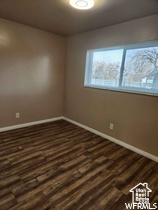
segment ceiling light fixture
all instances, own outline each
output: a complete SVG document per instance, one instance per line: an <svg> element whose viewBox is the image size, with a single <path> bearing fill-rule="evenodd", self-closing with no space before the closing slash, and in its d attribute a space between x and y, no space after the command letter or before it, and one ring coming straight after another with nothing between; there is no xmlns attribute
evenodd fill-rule
<svg viewBox="0 0 158 210"><path fill-rule="evenodd" d="M70 0L70 5L73 7L77 9L84 10L92 8L94 5L94 0Z"/></svg>

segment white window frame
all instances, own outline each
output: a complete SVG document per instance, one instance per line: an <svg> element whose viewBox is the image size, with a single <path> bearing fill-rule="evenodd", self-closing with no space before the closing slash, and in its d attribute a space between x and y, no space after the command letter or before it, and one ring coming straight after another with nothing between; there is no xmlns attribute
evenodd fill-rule
<svg viewBox="0 0 158 210"><path fill-rule="evenodd" d="M117 47L104 48L100 49L95 49L89 50L87 51L86 60L85 74L84 83L84 87L94 88L108 90L126 92L138 94L149 95L158 96L158 92L157 92L153 90L152 91L139 88L127 87L120 86L122 83L124 67L126 55L126 51L132 49L137 49L149 47L158 47L158 41L154 41L152 42L142 43L130 45L126 45ZM109 86L97 85L91 84L92 63L93 59L93 54L94 52L107 51L117 50L118 49L122 49L123 51L122 61L120 69L120 76L119 83L119 87L113 87Z"/></svg>

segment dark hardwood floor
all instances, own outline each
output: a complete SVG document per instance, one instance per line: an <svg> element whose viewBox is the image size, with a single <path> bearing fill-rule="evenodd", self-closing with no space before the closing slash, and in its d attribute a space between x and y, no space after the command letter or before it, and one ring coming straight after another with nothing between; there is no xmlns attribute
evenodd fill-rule
<svg viewBox="0 0 158 210"><path fill-rule="evenodd" d="M13 210L30 209L34 210L45 209L57 209L62 210L67 209L76 210L80 209L89 210L97 209L95 210L121 210L125 209L125 203L131 202L131 197L130 189L140 182L147 182L152 190L150 199L153 203L158 197L158 164L155 162L96 135L65 121L61 120L56 122L43 124L6 132L0 133L0 210Z"/></svg>

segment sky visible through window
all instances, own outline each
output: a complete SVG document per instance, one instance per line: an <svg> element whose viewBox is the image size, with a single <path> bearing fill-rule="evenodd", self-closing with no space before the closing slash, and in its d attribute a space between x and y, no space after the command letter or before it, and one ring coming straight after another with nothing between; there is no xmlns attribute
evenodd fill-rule
<svg viewBox="0 0 158 210"><path fill-rule="evenodd" d="M153 89L158 91L158 47L145 47L147 48L127 49L126 52L124 67L122 71L123 76L120 84L120 79L122 60L124 49L111 50L99 51L93 52L92 70L91 77L91 84L94 85L104 86L117 87L127 87L143 89L148 89L146 90Z"/></svg>
<svg viewBox="0 0 158 210"><path fill-rule="evenodd" d="M121 62L123 53L123 49L118 49L120 50L116 50L110 51L112 50L106 51L94 52L93 56L93 60L94 62L96 61L100 61L100 62L104 61L108 63L117 62Z"/></svg>
<svg viewBox="0 0 158 210"><path fill-rule="evenodd" d="M128 86L137 88L152 89L158 89L158 47L149 47L147 48L135 49L127 50L123 77L122 85L124 86Z"/></svg>
<svg viewBox="0 0 158 210"><path fill-rule="evenodd" d="M106 85L106 84L111 86L116 87L119 85L119 78L121 65L123 53L123 49L119 49L119 50L108 51L104 51L94 52L93 55L93 63L92 68L91 83L93 84Z"/></svg>

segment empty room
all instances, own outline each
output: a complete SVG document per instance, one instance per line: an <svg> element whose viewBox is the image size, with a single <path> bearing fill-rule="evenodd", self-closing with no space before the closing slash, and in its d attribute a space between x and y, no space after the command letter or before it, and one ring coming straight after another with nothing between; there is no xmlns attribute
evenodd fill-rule
<svg viewBox="0 0 158 210"><path fill-rule="evenodd" d="M158 209L158 0L0 0L0 210L115 210L138 209Z"/></svg>

